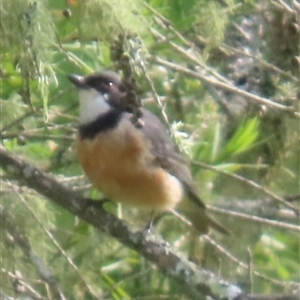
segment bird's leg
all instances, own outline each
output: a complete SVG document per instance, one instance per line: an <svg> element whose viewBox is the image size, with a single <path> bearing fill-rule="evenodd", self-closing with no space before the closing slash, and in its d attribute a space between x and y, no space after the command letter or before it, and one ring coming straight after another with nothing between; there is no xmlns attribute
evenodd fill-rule
<svg viewBox="0 0 300 300"><path fill-rule="evenodd" d="M157 213L154 211L153 212L152 210L151 215L149 223L148 221L144 229L143 230L143 234L146 236L151 234L152 229L163 216L165 216L166 213L162 213L158 215L154 215Z"/></svg>
<svg viewBox="0 0 300 300"><path fill-rule="evenodd" d="M153 211L152 211L150 216L150 220L146 223L146 225L142 231L143 235L146 236L150 235L152 229L154 217L155 212Z"/></svg>

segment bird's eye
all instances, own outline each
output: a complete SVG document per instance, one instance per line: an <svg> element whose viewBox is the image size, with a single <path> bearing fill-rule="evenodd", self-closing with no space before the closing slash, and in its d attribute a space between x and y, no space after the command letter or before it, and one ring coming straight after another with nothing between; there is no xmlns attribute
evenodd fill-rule
<svg viewBox="0 0 300 300"><path fill-rule="evenodd" d="M113 82L109 81L108 82L104 82L101 84L101 88L106 91L109 91L112 86L114 85Z"/></svg>
<svg viewBox="0 0 300 300"><path fill-rule="evenodd" d="M107 93L110 87L109 84L105 82L101 82L100 87L99 91L100 90L102 92L103 92Z"/></svg>
<svg viewBox="0 0 300 300"><path fill-rule="evenodd" d="M100 93L104 94L107 93L105 94L111 93L114 87L114 83L111 81L106 80L104 81L99 82L97 88L96 88Z"/></svg>

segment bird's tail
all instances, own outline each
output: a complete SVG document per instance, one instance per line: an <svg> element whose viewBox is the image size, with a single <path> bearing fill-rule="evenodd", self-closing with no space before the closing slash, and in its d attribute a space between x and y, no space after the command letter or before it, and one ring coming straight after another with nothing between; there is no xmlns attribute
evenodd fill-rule
<svg viewBox="0 0 300 300"><path fill-rule="evenodd" d="M178 205L178 209L192 224L199 233L205 234L209 231L209 227L211 227L219 232L223 234L230 235L230 231L228 230L221 224L208 215L206 208L204 204L196 194L191 190L186 190L187 199L185 199Z"/></svg>

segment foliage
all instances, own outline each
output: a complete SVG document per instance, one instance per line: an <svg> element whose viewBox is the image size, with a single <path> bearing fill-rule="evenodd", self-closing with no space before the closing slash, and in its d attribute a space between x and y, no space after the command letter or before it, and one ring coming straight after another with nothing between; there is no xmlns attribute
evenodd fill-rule
<svg viewBox="0 0 300 300"><path fill-rule="evenodd" d="M98 199L102 194L92 189L78 165L74 151L78 109L77 94L66 78L67 73L87 74L97 69L116 68L116 62L111 59L110 48L120 33L126 36L125 47L137 79L145 106L156 112L169 127L182 151L190 160L195 181L206 203L224 209L223 213L211 210L221 222L232 231L232 237L219 236L214 233L207 237L194 237L187 229L187 225L174 216L167 216L158 222L153 234L163 236L174 248L201 266L242 287L248 292L269 294L290 293L299 287L299 223L295 211L299 211L299 116L297 95L299 87L299 27L296 22L299 7L291 1L214 1L150 0L146 1L96 0L45 1L3 0L1 4L1 116L0 121L2 142L5 148L55 176L61 182L86 196ZM137 253L91 227L71 214L47 201L35 192L1 172L1 214L9 217L11 224L28 239L31 248L52 272L65 296L70 299L187 299L186 294L174 280L167 277ZM48 284L14 240L3 221L1 225L1 239L2 273L0 278L1 294L5 299L47 299L52 297ZM150 215L133 208L120 207L108 202L106 209L123 217L134 230L142 229ZM242 216L231 216L231 211L260 217L260 221ZM278 225L270 225L263 220L278 220ZM284 228L285 223L294 224L294 229ZM168 120L164 119L162 111L167 112ZM156 103L158 94L163 103Z"/></svg>

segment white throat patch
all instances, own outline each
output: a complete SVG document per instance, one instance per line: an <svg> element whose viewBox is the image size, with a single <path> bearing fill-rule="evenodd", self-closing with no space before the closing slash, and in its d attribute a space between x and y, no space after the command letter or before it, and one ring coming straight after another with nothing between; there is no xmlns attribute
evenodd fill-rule
<svg viewBox="0 0 300 300"><path fill-rule="evenodd" d="M93 121L100 115L110 110L111 108L109 104L107 103L108 97L108 95L99 93L97 90L93 89L80 89L79 92L80 109L80 113L79 118L80 124L85 124Z"/></svg>

